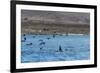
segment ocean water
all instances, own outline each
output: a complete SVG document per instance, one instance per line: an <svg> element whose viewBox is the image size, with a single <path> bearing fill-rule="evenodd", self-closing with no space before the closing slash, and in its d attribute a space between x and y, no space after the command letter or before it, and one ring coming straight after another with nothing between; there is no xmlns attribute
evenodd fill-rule
<svg viewBox="0 0 100 73"><path fill-rule="evenodd" d="M33 35L27 34L23 36L22 34L21 39L21 63L39 62L44 62L59 61L65 61L80 60L86 60L90 59L90 36L88 35L54 35L56 36L50 35Z"/></svg>

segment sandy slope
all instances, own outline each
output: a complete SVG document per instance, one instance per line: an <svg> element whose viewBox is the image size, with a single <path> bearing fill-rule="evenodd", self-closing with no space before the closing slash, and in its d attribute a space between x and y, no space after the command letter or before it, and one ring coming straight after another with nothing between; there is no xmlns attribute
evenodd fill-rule
<svg viewBox="0 0 100 73"><path fill-rule="evenodd" d="M63 12L47 11L38 11L26 10L22 10L21 18L22 32L23 33L33 33L48 34L53 34L54 32L59 33L65 34L68 33L76 33L89 34L90 20L89 13L83 13L67 12ZM44 30L45 29L47 30Z"/></svg>

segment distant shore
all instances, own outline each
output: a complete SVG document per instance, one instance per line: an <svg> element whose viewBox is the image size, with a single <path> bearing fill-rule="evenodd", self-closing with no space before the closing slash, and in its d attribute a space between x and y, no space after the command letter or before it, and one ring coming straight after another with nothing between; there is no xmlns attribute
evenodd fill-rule
<svg viewBox="0 0 100 73"><path fill-rule="evenodd" d="M73 34L85 34L89 35L90 33L90 26L89 25L75 24L66 24L68 25L60 24L41 24L43 23L39 24L41 23L36 23L28 21L29 22L21 22L21 33L24 34L22 33L33 34L66 34L66 35L70 33Z"/></svg>

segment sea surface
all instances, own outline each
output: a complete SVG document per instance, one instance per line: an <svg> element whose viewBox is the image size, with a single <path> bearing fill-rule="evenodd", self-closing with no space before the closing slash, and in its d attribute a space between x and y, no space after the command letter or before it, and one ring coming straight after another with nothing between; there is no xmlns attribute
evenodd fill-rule
<svg viewBox="0 0 100 73"><path fill-rule="evenodd" d="M39 62L45 62L60 61L65 61L86 60L90 59L90 36L88 35L40 35L24 34L26 35L22 35L21 38L21 63Z"/></svg>

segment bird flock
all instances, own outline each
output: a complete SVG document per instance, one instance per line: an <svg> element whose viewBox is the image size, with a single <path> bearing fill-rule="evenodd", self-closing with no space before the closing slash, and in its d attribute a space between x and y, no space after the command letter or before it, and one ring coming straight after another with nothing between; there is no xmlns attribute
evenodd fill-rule
<svg viewBox="0 0 100 73"><path fill-rule="evenodd" d="M31 62L37 62L56 61L77 60L86 60L90 58L90 48L89 43L90 42L89 38L90 40L89 36L85 36L75 35L76 36L71 35L67 35L55 34L50 35L34 34L25 34L27 33L21 35L21 59L22 63Z"/></svg>
<svg viewBox="0 0 100 73"><path fill-rule="evenodd" d="M46 43L43 39L39 39L38 41L39 41L40 50L44 50L43 49ZM29 38L26 37L26 34L23 34L23 39L21 39L22 44L23 43L28 41L25 41ZM59 44L58 52L63 52L62 46L60 45ZM29 42L29 43L24 44L28 46L34 45L33 44L33 42ZM52 38L54 38L57 36L54 34L53 33ZM51 37L48 37L45 39L50 40L51 38ZM36 35L32 36L34 38L37 36L34 36ZM60 36L61 36L61 35L60 34Z"/></svg>

